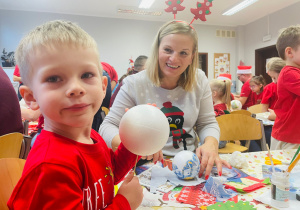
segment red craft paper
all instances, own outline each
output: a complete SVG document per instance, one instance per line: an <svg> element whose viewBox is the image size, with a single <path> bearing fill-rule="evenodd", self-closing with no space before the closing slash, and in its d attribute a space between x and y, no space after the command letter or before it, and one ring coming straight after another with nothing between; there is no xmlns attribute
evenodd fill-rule
<svg viewBox="0 0 300 210"><path fill-rule="evenodd" d="M180 202L197 206L207 206L216 203L216 198L210 194L205 192L201 190L203 186L204 185L199 185L195 186L187 186L183 187L181 191L176 199L179 203Z"/></svg>

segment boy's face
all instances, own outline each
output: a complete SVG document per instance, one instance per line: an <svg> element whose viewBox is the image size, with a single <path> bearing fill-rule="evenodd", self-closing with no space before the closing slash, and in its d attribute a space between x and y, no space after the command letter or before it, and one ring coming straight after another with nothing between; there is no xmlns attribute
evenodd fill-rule
<svg viewBox="0 0 300 210"><path fill-rule="evenodd" d="M39 108L45 118L45 129L53 131L68 127L91 127L94 115L98 110L102 102L106 92L107 79L101 76L99 70L100 61L94 49L82 49L84 48L74 49L63 46L58 49L48 51L44 50L36 53L30 57L30 62L32 69L31 83L30 88L24 88L23 94L25 99L32 109L37 109Z"/></svg>

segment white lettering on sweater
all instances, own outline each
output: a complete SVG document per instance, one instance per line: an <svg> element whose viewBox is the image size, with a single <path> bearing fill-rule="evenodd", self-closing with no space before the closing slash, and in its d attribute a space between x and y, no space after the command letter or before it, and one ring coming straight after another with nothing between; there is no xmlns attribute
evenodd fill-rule
<svg viewBox="0 0 300 210"><path fill-rule="evenodd" d="M102 208L100 209L103 209L107 207L107 205L105 205L104 196L105 192L103 191L103 187L101 182L102 180L103 179L99 179L98 181L94 183L94 193L92 192L89 186L88 187L83 189L83 198L82 203L83 207L87 209L87 210L91 210L93 209L97 210L98 209L97 202L99 198L98 191L99 189L97 188L100 188L101 189L102 201ZM91 200L92 194L93 193L94 197L95 204L94 205L94 209L93 207L92 198ZM99 185L99 187L98 187L98 183Z"/></svg>

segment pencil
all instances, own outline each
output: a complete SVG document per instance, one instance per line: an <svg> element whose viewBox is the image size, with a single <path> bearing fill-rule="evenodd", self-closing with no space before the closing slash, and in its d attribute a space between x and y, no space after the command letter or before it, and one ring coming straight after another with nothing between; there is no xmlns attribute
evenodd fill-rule
<svg viewBox="0 0 300 210"><path fill-rule="evenodd" d="M299 152L297 156L294 160L289 166L287 170L287 172L291 172L292 170L295 166L299 160L300 158L300 154Z"/></svg>
<svg viewBox="0 0 300 210"><path fill-rule="evenodd" d="M266 144L266 145L268 152L268 153L272 167L272 171L275 172L274 164L273 161L270 151L268 144Z"/></svg>
<svg viewBox="0 0 300 210"><path fill-rule="evenodd" d="M300 150L300 146L299 146L293 158L290 163L291 164L296 157Z"/></svg>

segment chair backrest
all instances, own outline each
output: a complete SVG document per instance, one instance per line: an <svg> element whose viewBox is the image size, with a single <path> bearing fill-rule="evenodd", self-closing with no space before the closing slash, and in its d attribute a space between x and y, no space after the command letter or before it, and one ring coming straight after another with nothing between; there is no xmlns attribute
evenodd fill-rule
<svg viewBox="0 0 300 210"><path fill-rule="evenodd" d="M241 114L227 114L229 115L224 115L217 117L216 118L220 128L220 139L221 141L225 141L248 140L259 140L263 138L263 134L261 125L260 121L252 117Z"/></svg>
<svg viewBox="0 0 300 210"><path fill-rule="evenodd" d="M23 134L19 133L11 133L9 134L8 134L0 136L0 158L19 158L22 144L23 140Z"/></svg>
<svg viewBox="0 0 300 210"><path fill-rule="evenodd" d="M248 107L248 111L252 113L253 114L262 113L262 109L263 105L261 104L258 104Z"/></svg>
<svg viewBox="0 0 300 210"><path fill-rule="evenodd" d="M229 114L241 114L249 116L253 115L252 114L252 113L246 110L236 110L238 111L233 111Z"/></svg>
<svg viewBox="0 0 300 210"><path fill-rule="evenodd" d="M0 210L4 210L8 209L7 204L7 202L13 190L20 178L26 161L24 159L14 158L4 158L0 159Z"/></svg>

